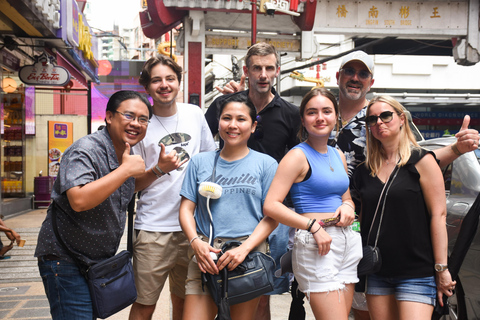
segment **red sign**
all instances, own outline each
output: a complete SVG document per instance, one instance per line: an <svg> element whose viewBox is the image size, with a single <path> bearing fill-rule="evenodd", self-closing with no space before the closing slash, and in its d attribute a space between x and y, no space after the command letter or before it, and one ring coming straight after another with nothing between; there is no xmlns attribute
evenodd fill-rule
<svg viewBox="0 0 480 320"><path fill-rule="evenodd" d="M63 67L55 65L53 57L49 57L44 53L41 55L35 57L36 61L33 65L28 65L21 68L19 72L19 77L22 82L26 84L33 85L63 86L68 83L70 79L70 75L67 69Z"/></svg>

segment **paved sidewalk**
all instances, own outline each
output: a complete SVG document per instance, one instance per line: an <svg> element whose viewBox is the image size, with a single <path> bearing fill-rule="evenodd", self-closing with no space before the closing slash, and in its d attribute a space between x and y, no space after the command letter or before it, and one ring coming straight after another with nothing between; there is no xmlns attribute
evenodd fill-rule
<svg viewBox="0 0 480 320"><path fill-rule="evenodd" d="M8 254L12 258L0 261L0 320L10 319L21 320L29 319L50 320L49 307L38 271L37 260L33 256L40 227L46 215L46 209L39 209L4 220L8 226L16 231L27 241L23 248L15 246ZM271 296L271 308L272 320L287 320L291 299L289 294ZM167 281L158 303L153 318L155 320L167 320L171 318L171 307ZM112 320L127 320L130 307L107 319ZM306 301L307 320L313 320L314 318L309 305ZM126 235L121 240L121 249L126 249Z"/></svg>

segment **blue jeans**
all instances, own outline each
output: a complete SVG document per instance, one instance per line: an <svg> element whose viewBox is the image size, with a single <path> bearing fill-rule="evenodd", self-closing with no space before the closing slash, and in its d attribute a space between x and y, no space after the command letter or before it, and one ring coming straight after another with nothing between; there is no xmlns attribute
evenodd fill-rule
<svg viewBox="0 0 480 320"><path fill-rule="evenodd" d="M367 276L367 288L366 295L395 295L396 300L417 302L420 303L429 304L435 306L437 292L435 278L434 276L419 278L409 278L387 277L372 274Z"/></svg>
<svg viewBox="0 0 480 320"><path fill-rule="evenodd" d="M79 270L76 264L61 260L47 261L39 259L38 265L46 293L50 306L50 310L53 320L90 320L95 319L93 316L92 303L88 287L86 280Z"/></svg>

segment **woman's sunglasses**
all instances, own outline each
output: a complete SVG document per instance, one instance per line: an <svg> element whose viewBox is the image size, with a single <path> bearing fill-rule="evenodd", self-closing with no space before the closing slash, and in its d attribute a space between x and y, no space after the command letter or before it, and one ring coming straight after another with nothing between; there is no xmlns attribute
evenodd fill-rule
<svg viewBox="0 0 480 320"><path fill-rule="evenodd" d="M371 127L376 125L378 121L378 118L380 118L383 123L390 123L388 122L392 121L394 112L388 111L383 111L379 116L375 115L371 115L365 118L365 121L368 126Z"/></svg>

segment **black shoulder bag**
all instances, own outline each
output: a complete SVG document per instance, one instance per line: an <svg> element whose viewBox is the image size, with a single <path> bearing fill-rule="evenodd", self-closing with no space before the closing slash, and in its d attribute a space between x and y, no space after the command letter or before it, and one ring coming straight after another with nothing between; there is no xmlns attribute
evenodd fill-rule
<svg viewBox="0 0 480 320"><path fill-rule="evenodd" d="M254 251L248 254L243 262L237 266L234 270L226 272L225 276L223 271L218 275L207 273L202 273L202 284L206 285L215 303L219 306L224 299L228 297L228 303L231 305L242 303L251 300L274 290L274 281L273 277L275 268L275 262L272 257L262 252ZM228 250L241 245L241 242L232 240L225 243L222 247L219 257ZM211 180L215 183L215 171L219 155L219 151L215 159ZM210 245L213 246L213 238L210 234ZM209 215L210 225L214 224ZM226 289L222 295L222 289Z"/></svg>
<svg viewBox="0 0 480 320"><path fill-rule="evenodd" d="M376 273L381 269L382 261L380 251L377 245L381 225L383 220L383 216L385 207L386 198L389 190L399 170L397 165L394 172L392 173L382 189L371 226L368 235L366 244L363 248L363 256L358 265L357 269L358 277ZM379 224L376 237L374 246L368 245L369 241L371 232L378 212L379 207L382 202L382 197L385 191L385 195L383 198L383 203L381 211Z"/></svg>
<svg viewBox="0 0 480 320"><path fill-rule="evenodd" d="M93 313L96 318L104 319L122 310L135 302L137 296L131 259L131 252L127 250L122 251L114 256L89 267L82 264L73 254L68 248L60 236L58 231L55 202L52 202L52 225L57 239L60 244L75 262L87 281L91 297L93 309ZM130 251L132 247L131 231L133 228L133 207L129 203L128 212L128 243L127 247ZM135 202L135 196L130 200Z"/></svg>

